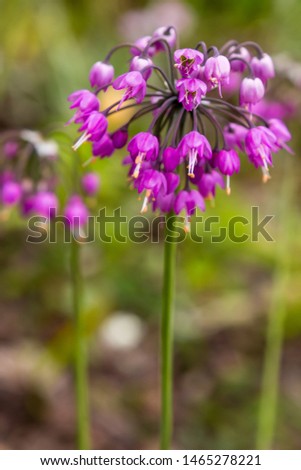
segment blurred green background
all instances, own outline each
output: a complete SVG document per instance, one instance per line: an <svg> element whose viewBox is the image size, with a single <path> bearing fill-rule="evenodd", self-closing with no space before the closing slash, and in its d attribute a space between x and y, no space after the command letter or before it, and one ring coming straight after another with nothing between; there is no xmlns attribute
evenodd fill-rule
<svg viewBox="0 0 301 470"><path fill-rule="evenodd" d="M301 2L297 0L194 0L165 2L124 0L1 0L0 31L0 130L11 128L32 128L60 138L64 159L85 158L85 149L80 157L69 151L69 144L76 135L76 129L62 127L71 116L65 99L71 91L88 86L87 72L94 62L102 59L113 44L148 34L160 25L174 23L178 30L183 47L193 46L199 39L220 46L229 39L256 40L268 52L276 56L285 76L281 91L281 99L298 106L295 115L288 124L293 134L294 157L282 152L276 156L271 181L263 186L259 173L246 163L241 174L232 178L232 196L218 194L215 207L207 209L210 215L220 215L222 226L234 215L249 216L252 206L260 206L260 216L275 215L268 228L275 241L237 244L229 240L213 245L207 233L203 245L186 241L178 248L177 299L175 334L175 449L253 449L255 444L267 321L268 314L285 313L284 342L281 360L280 387L274 446L281 449L301 449L301 287L300 186L300 96L301 74L297 62L301 60ZM35 245L26 244L26 223L14 216L0 225L0 449L74 449L74 422L72 380L70 362L71 322L68 247L62 243ZM163 253L161 244L128 244L88 244L82 250L85 281L85 311L90 347L91 404L94 445L96 449L151 449L157 447L159 411L158 354L158 332ZM111 212L119 205L128 217L139 213L140 203L134 193L128 190L125 169L120 165L121 155L96 163L103 183L97 203ZM121 73L121 60L117 59L116 68Z"/></svg>

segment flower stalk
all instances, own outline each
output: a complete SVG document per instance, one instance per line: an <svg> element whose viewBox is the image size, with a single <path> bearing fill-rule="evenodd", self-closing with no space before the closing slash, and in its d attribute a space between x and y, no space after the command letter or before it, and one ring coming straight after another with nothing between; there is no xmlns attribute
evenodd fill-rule
<svg viewBox="0 0 301 470"><path fill-rule="evenodd" d="M85 325L83 316L82 299L82 281L80 255L80 245L76 239L72 237L70 257L70 261L72 288L73 311L74 319L74 370L76 409L76 438L78 450L87 450L90 446L90 432L88 398L87 361L87 356L85 334Z"/></svg>
<svg viewBox="0 0 301 470"><path fill-rule="evenodd" d="M292 213L292 195L294 191L294 176L291 162L287 162L286 168L280 201L280 226L285 228L281 228L281 242L278 247L277 259L272 296L267 326L265 354L263 368L261 394L259 403L258 424L256 443L256 448L264 450L272 449L273 445L277 415L277 409L279 394L279 388L281 360L283 346L284 328L287 311L286 300L286 293L289 285L290 277L290 264L291 260L290 255L292 242L290 238L295 232L293 227L290 227L293 218Z"/></svg>
<svg viewBox="0 0 301 470"><path fill-rule="evenodd" d="M273 299L268 319L265 356L263 368L262 389L259 406L258 429L256 447L258 449L265 450L272 449L274 437L277 413L277 408L279 392L279 378L283 338L283 330L286 313L286 308L284 298L283 298L288 279L288 274L287 270L282 271L278 267L276 275Z"/></svg>
<svg viewBox="0 0 301 470"><path fill-rule="evenodd" d="M166 219L166 231L164 245L164 266L163 281L162 304L161 329L161 427L160 446L161 450L167 450L171 448L173 423L173 331L174 309L175 276L176 254L176 241L167 241L168 233L168 228L169 222L173 216L169 215Z"/></svg>

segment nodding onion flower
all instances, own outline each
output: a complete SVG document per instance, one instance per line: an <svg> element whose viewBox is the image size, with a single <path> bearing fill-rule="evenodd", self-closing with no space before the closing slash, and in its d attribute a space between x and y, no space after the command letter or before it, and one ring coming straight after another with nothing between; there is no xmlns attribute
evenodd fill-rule
<svg viewBox="0 0 301 470"><path fill-rule="evenodd" d="M47 139L38 132L26 129L22 130L10 130L0 133L0 217L6 219L13 209L18 210L22 217L26 218L36 215L48 221L58 215L59 203L57 195L60 179L58 174L59 150L57 143L51 139ZM84 199L96 196L100 185L100 180L98 174L93 172L88 172L83 175L76 192L71 187L69 198L66 202L64 212L66 225L73 230L85 226L87 223L89 212ZM81 112L86 112L88 106L91 114L80 120L84 129L87 129L86 123L92 120L95 112L94 98L98 101L94 94L82 89L79 93L72 95L72 107L82 107ZM125 141L124 132L115 134L114 141L118 144ZM105 119L100 112L101 120Z"/></svg>
<svg viewBox="0 0 301 470"><path fill-rule="evenodd" d="M112 156L116 149L124 148L128 142L124 163L130 165L128 176L138 193L145 192L142 209L144 213L150 205L154 211L179 213L185 211L187 222L197 209L205 210L205 199L214 199L217 185L230 195L230 177L240 170L241 160L244 156L257 168L261 167L264 181L270 179L269 168L272 163L272 154L283 148L291 152L287 144L291 136L285 124L274 115L268 118L252 112L264 98L269 82L275 75L273 62L270 56L262 51L259 45L251 41L242 43L231 40L219 49L214 46L208 47L201 40L194 48L176 49L177 38L175 29L171 26L159 28L151 35L140 38L133 44L122 44L113 48L102 61L93 65L89 75L93 91L83 90L72 93L68 98L76 112L69 122L80 123L83 134L72 148L76 149L87 140L92 141L94 157ZM129 58L127 71L114 78L114 70L110 61L116 50L128 49ZM130 108L133 113L126 123L112 134L108 130L109 116ZM110 87L123 92L121 99L102 110L98 98L99 91L106 92ZM151 117L149 127L129 138L131 124L145 116ZM238 94L229 98L225 98L233 72L238 80ZM166 56L167 67L163 69L155 61L159 54Z"/></svg>

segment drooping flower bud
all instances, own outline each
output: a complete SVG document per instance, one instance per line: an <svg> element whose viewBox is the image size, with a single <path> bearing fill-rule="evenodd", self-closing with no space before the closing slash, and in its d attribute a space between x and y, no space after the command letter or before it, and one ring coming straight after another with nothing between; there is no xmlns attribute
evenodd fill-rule
<svg viewBox="0 0 301 470"><path fill-rule="evenodd" d="M114 146L115 149L119 149L123 148L126 144L128 139L128 134L127 130L119 129L118 130L114 132L111 136L112 142Z"/></svg>
<svg viewBox="0 0 301 470"><path fill-rule="evenodd" d="M229 51L229 58L231 66L231 70L235 72L242 72L245 70L251 59L251 57L249 51L244 47L240 47L238 50L236 47L232 47Z"/></svg>
<svg viewBox="0 0 301 470"><path fill-rule="evenodd" d="M163 159L164 169L168 172L173 171L179 166L181 159L179 154L178 149L172 147L168 147L164 150L163 155Z"/></svg>
<svg viewBox="0 0 301 470"><path fill-rule="evenodd" d="M91 172L84 175L83 175L81 183L84 191L87 195L92 196L96 194L98 192L100 184L100 179L98 174L93 172Z"/></svg>
<svg viewBox="0 0 301 470"><path fill-rule="evenodd" d="M3 185L0 191L1 198L1 202L5 205L13 205L17 204L20 200L22 195L22 188L20 184L14 181L9 181L8 179Z"/></svg>
<svg viewBox="0 0 301 470"><path fill-rule="evenodd" d="M33 206L33 210L37 215L48 218L52 218L55 215L58 208L58 201L56 196L53 192L47 191L39 191L34 197Z"/></svg>
<svg viewBox="0 0 301 470"><path fill-rule="evenodd" d="M155 30L152 37L155 39L156 38L163 38L168 43L171 48L175 47L177 38L175 30L173 27L169 27L163 26ZM154 44L154 45L157 51L164 51L165 47L163 43L159 40Z"/></svg>
<svg viewBox="0 0 301 470"><path fill-rule="evenodd" d="M130 71L136 71L140 72L146 81L149 79L152 73L152 69L153 63L151 59L149 58L145 58L137 56L134 56L130 63Z"/></svg>
<svg viewBox="0 0 301 470"><path fill-rule="evenodd" d="M224 136L227 147L232 148L236 147L237 146L242 152L244 149L244 143L246 135L248 128L245 127L239 124L234 123L230 122L224 129Z"/></svg>
<svg viewBox="0 0 301 470"><path fill-rule="evenodd" d="M251 67L253 72L255 76L256 77L260 78L264 83L275 76L275 72L274 65L272 59L268 54L264 53L262 57L260 58L254 57L251 61Z"/></svg>
<svg viewBox="0 0 301 470"><path fill-rule="evenodd" d="M8 158L13 158L16 156L19 149L19 145L18 142L11 140L6 142L5 143L3 146L3 151L4 155Z"/></svg>
<svg viewBox="0 0 301 470"><path fill-rule="evenodd" d="M170 172L164 172L164 174L166 181L167 185L166 192L168 194L174 192L178 187L180 183L180 177L178 174Z"/></svg>
<svg viewBox="0 0 301 470"><path fill-rule="evenodd" d="M31 195L24 197L21 202L21 214L25 217L26 217L32 213L33 211L34 213L35 203L35 197L34 195Z"/></svg>
<svg viewBox="0 0 301 470"><path fill-rule="evenodd" d="M230 184L230 176L234 173L238 173L240 169L240 160L238 155L236 151L232 149L228 150L224 149L215 154L214 161L217 166L221 172L223 174L227 176L226 191L229 195L231 191Z"/></svg>
<svg viewBox="0 0 301 470"><path fill-rule="evenodd" d="M114 75L114 67L110 64L104 63L106 62L101 62L99 61L94 64L90 70L89 74L89 78L90 82L92 88L97 87L106 89L105 88L112 82Z"/></svg>
<svg viewBox="0 0 301 470"><path fill-rule="evenodd" d="M203 198L201 194L196 190L191 190L187 191L182 189L176 196L174 204L174 210L177 215L183 210L185 210L188 217L186 223L186 230L189 231L189 217L193 215L198 207L201 211L205 211L205 203Z"/></svg>
<svg viewBox="0 0 301 470"><path fill-rule="evenodd" d="M130 49L131 54L134 56L140 56L142 51L145 49L152 38L151 36L146 36L139 38L134 42L134 46ZM156 49L154 45L153 45L147 48L147 54L150 58L151 57L156 53Z"/></svg>
<svg viewBox="0 0 301 470"><path fill-rule="evenodd" d="M66 219L67 224L72 230L81 228L82 226L86 225L89 216L89 212L86 206L83 202L80 196L74 194L68 201L64 211L64 215Z"/></svg>
<svg viewBox="0 0 301 470"><path fill-rule="evenodd" d="M221 188L225 187L223 178L222 177L217 171L213 170L210 171L203 174L198 182L198 188L201 194L204 198L208 198L210 199L214 197L215 197L216 190L216 186L220 186Z"/></svg>
<svg viewBox="0 0 301 470"><path fill-rule="evenodd" d="M218 86L220 96L222 96L221 90L223 84L229 82L231 67L228 58L222 55L217 56L208 58L205 64L204 71L204 76L209 83L213 86Z"/></svg>
<svg viewBox="0 0 301 470"><path fill-rule="evenodd" d="M263 98L265 91L263 83L259 78L244 78L241 83L240 92L240 105L246 105L250 108L253 105L257 103Z"/></svg>
<svg viewBox="0 0 301 470"><path fill-rule="evenodd" d="M94 142L93 143L92 148L92 152L95 157L99 157L101 158L106 157L110 157L113 153L115 149L111 138L108 134L104 134L102 138L101 139Z"/></svg>
<svg viewBox="0 0 301 470"><path fill-rule="evenodd" d="M162 193L164 192L159 192L159 193L157 197L153 202L153 209L154 211L158 209L162 212L165 213L169 213L173 208L174 207L175 195L174 193L166 194Z"/></svg>

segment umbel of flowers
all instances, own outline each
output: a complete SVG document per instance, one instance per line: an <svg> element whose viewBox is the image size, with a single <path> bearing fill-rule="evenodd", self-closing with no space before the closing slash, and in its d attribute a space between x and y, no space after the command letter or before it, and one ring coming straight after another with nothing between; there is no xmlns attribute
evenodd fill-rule
<svg viewBox="0 0 301 470"><path fill-rule="evenodd" d="M139 38L134 44L123 44L112 49L102 62L96 62L92 67L89 75L91 90L83 89L72 93L68 98L75 113L69 122L80 124L81 136L74 146L75 150L86 141L91 141L93 157L100 158L113 156L115 150L127 146L127 153L123 163L129 165L129 176L138 193L144 193L142 212L146 211L149 206L164 213L185 213L188 228L190 216L198 209L205 210L205 200L214 198L217 185L230 194L230 177L240 171L241 159L246 157L255 168L260 168L265 182L270 178L269 167L273 166L273 154L284 148L290 151L286 143L292 137L283 122L275 118L266 119L252 111L264 98L269 82L275 75L272 59L254 42L239 43L233 40L225 44L219 49L214 46L207 47L202 40L193 48L180 49L176 47L177 37L173 27L161 27L150 36ZM114 68L110 61L114 53L121 48L128 49L130 60L124 73L114 78ZM113 133L108 132L108 117L128 108L134 111L127 123ZM120 100L103 110L97 97L100 91L106 91L110 87L124 92ZM149 126L129 139L130 124L146 115L150 116ZM228 97L234 75L239 81L236 96ZM165 70L155 63L159 54L165 55L167 66Z"/></svg>
<svg viewBox="0 0 301 470"><path fill-rule="evenodd" d="M8 216L13 209L17 209L24 218L36 215L48 220L57 215L60 209L57 195L57 191L60 180L58 173L59 147L54 140L45 138L38 132L24 129L20 131L7 131L0 135L0 211L3 216ZM82 175L81 186L77 192L72 191L67 196L67 200L63 211L65 216L66 224L72 229L79 229L87 223L89 212L84 200L85 196L90 197L95 195L99 188L99 178L96 173L90 172Z"/></svg>

